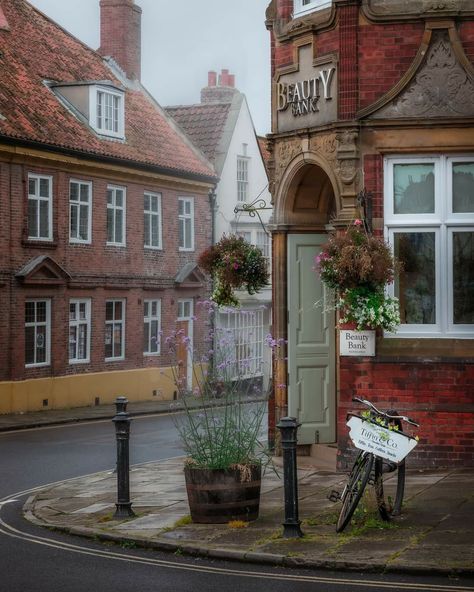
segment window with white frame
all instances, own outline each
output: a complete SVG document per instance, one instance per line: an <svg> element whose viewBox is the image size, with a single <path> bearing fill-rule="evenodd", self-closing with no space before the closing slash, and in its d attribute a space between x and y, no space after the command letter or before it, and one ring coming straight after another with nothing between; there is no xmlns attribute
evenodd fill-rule
<svg viewBox="0 0 474 592"><path fill-rule="evenodd" d="M191 197L178 197L179 235L179 251L189 251L194 250L194 199Z"/></svg>
<svg viewBox="0 0 474 592"><path fill-rule="evenodd" d="M324 9L332 7L332 0L294 0L294 5L293 16L298 17L315 11Z"/></svg>
<svg viewBox="0 0 474 592"><path fill-rule="evenodd" d="M51 304L50 300L27 300L25 303L25 367L46 366L50 364L51 322Z"/></svg>
<svg viewBox="0 0 474 592"><path fill-rule="evenodd" d="M106 301L105 336L105 357L106 361L115 360L123 360L125 356L125 300L119 299Z"/></svg>
<svg viewBox="0 0 474 592"><path fill-rule="evenodd" d="M161 199L161 195L159 194L145 192L144 197L144 245L146 248L157 249L162 249L162 230Z"/></svg>
<svg viewBox="0 0 474 592"><path fill-rule="evenodd" d="M257 376L263 373L263 344L264 340L263 329L263 309L253 309L251 310L235 310L219 313L218 333L220 337L219 342L216 346L218 360L225 360L226 377L232 379Z"/></svg>
<svg viewBox="0 0 474 592"><path fill-rule="evenodd" d="M91 315L91 299L71 299L69 305L69 364L89 362L90 358Z"/></svg>
<svg viewBox="0 0 474 592"><path fill-rule="evenodd" d="M28 176L28 239L51 241L53 237L52 226L52 188L53 180L51 176L47 176L30 173Z"/></svg>
<svg viewBox="0 0 474 592"><path fill-rule="evenodd" d="M237 202L246 202L248 199L249 175L249 158L242 156L237 156Z"/></svg>
<svg viewBox="0 0 474 592"><path fill-rule="evenodd" d="M161 312L161 300L157 299L158 300L144 300L144 349L144 355L158 355L160 351Z"/></svg>
<svg viewBox="0 0 474 592"><path fill-rule="evenodd" d="M70 207L70 243L91 243L92 213L92 182L70 180L70 195L69 199Z"/></svg>
<svg viewBox="0 0 474 592"><path fill-rule="evenodd" d="M385 159L385 215L386 235L403 267L390 290L400 300L401 324L397 335L423 336L474 337L474 156L442 156L400 158L394 157Z"/></svg>
<svg viewBox="0 0 474 592"><path fill-rule="evenodd" d="M107 191L107 245L125 246L126 211L126 192L124 187L108 186Z"/></svg>
<svg viewBox="0 0 474 592"><path fill-rule="evenodd" d="M124 139L124 95L123 91L106 87L91 85L90 90L90 124L99 134Z"/></svg>

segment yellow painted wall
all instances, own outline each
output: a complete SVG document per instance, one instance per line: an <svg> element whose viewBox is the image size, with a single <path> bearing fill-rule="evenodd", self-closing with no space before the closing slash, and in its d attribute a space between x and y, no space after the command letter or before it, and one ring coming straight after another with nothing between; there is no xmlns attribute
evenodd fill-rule
<svg viewBox="0 0 474 592"><path fill-rule="evenodd" d="M100 404L109 404L114 402L117 396L126 396L130 402L153 400L173 400L175 388L170 368L147 368L145 369L73 375L11 382L0 382L0 414L26 412L39 410L68 408L94 405L96 397L100 397ZM43 406L43 399L48 399L48 407ZM155 389L157 396L152 396Z"/></svg>

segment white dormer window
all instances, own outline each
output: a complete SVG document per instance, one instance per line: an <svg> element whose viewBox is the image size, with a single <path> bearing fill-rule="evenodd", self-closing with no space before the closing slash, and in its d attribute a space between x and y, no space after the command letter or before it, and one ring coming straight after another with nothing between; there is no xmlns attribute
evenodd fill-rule
<svg viewBox="0 0 474 592"><path fill-rule="evenodd" d="M320 10L327 8L330 8L332 4L332 0L294 0L294 17L302 16L315 11Z"/></svg>
<svg viewBox="0 0 474 592"><path fill-rule="evenodd" d="M90 124L98 134L124 139L124 93L120 91L94 85L90 87Z"/></svg>

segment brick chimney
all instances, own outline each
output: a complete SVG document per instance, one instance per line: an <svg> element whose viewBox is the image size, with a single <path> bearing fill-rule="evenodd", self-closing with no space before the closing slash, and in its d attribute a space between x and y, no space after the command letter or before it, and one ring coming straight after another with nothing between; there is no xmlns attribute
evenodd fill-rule
<svg viewBox="0 0 474 592"><path fill-rule="evenodd" d="M99 53L105 57L112 57L124 71L130 80L140 80L141 76L141 19L142 9L134 4L134 0L100 0L100 44Z"/></svg>
<svg viewBox="0 0 474 592"><path fill-rule="evenodd" d="M208 86L201 90L201 103L205 104L210 103L230 103L235 93L238 92L235 88L235 76L230 74L228 69L223 69L219 75L213 71L208 71Z"/></svg>

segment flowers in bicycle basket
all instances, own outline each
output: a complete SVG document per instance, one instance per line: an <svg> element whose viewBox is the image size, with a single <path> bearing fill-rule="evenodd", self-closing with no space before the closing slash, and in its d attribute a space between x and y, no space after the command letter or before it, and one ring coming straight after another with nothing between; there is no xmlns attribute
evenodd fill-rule
<svg viewBox="0 0 474 592"><path fill-rule="evenodd" d="M234 289L246 289L249 294L254 294L267 286L269 277L266 260L259 248L247 242L241 237L234 234L225 235L214 245L206 249L199 257L199 264L202 269L211 275L214 281L214 289L211 300L220 306L238 306L239 302L234 294Z"/></svg>
<svg viewBox="0 0 474 592"><path fill-rule="evenodd" d="M385 295L385 286L393 282L395 275L399 268L399 263L394 259L390 246L382 239L368 233L361 220L356 220L346 230L344 234L332 236L324 246L322 251L315 259L315 269L320 275L322 281L335 295L335 306L341 313L339 323L355 323L357 330L381 328L390 332L394 332L400 323L399 306L398 299Z"/></svg>

